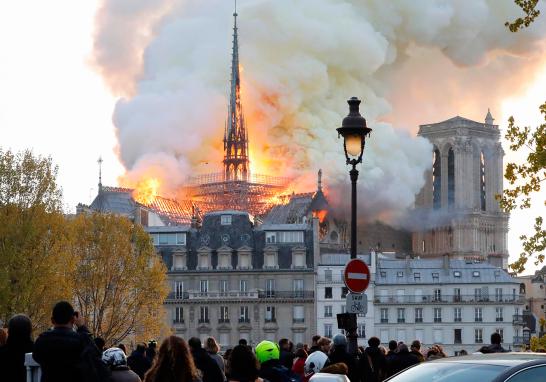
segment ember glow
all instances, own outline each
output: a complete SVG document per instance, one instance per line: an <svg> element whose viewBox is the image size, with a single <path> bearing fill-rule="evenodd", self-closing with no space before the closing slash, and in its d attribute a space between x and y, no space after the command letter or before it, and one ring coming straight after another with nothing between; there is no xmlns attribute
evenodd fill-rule
<svg viewBox="0 0 546 382"><path fill-rule="evenodd" d="M153 203L156 198L159 194L159 190L160 184L159 180L155 178L149 178L139 181L135 186L133 192L133 196L136 201L144 205L149 205Z"/></svg>
<svg viewBox="0 0 546 382"><path fill-rule="evenodd" d="M315 211L313 212L313 216L314 218L318 218L320 223L323 223L328 213L328 211L326 210L318 210L320 211Z"/></svg>

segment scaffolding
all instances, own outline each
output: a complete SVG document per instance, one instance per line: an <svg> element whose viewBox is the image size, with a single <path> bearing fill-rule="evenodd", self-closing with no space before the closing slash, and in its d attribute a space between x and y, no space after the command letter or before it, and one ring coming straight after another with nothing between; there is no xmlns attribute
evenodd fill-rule
<svg viewBox="0 0 546 382"><path fill-rule="evenodd" d="M286 190L291 181L291 178L269 176L258 174L248 174L248 180L225 180L225 175L222 173L213 173L203 175L195 176L189 179L184 188L184 192L187 198L191 199L199 208L200 212L204 213L212 211L231 210L245 211L255 216L264 216L273 206L283 202L279 198Z"/></svg>

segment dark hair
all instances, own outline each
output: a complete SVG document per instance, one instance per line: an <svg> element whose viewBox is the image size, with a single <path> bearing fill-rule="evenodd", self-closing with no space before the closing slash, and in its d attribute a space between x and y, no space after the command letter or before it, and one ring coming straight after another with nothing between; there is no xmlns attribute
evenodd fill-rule
<svg viewBox="0 0 546 382"><path fill-rule="evenodd" d="M139 352L145 352L146 348L146 344L142 343L138 343L136 346L136 351Z"/></svg>
<svg viewBox="0 0 546 382"><path fill-rule="evenodd" d="M369 338L368 343L369 346L374 347L378 347L381 343L380 339L378 337L372 336L374 337Z"/></svg>
<svg viewBox="0 0 546 382"><path fill-rule="evenodd" d="M125 354L127 354L127 350L125 345L122 343L120 343L117 347L121 349Z"/></svg>
<svg viewBox="0 0 546 382"><path fill-rule="evenodd" d="M106 343L105 343L104 339L100 337L96 337L95 339L94 337L94 342L97 347L100 351L103 351L104 348Z"/></svg>
<svg viewBox="0 0 546 382"><path fill-rule="evenodd" d="M175 336L170 336L164 340L159 349L159 352L156 360L149 371L145 375L144 382L192 382L199 378L199 373L195 365L187 344L182 338Z"/></svg>
<svg viewBox="0 0 546 382"><path fill-rule="evenodd" d="M421 346L421 344L419 340L415 340L411 343L411 347L416 349L419 350L420 350Z"/></svg>
<svg viewBox="0 0 546 382"><path fill-rule="evenodd" d="M284 338L283 338L279 340L278 344L281 349L285 347L285 346L289 347L290 345L290 341L288 339Z"/></svg>
<svg viewBox="0 0 546 382"><path fill-rule="evenodd" d="M244 339L240 339L239 341L239 345L245 345L245 347L248 343L247 340L243 338Z"/></svg>
<svg viewBox="0 0 546 382"><path fill-rule="evenodd" d="M29 317L23 314L16 314L9 319L8 326L8 334L7 343L14 344L19 343L19 344L31 342L32 325Z"/></svg>
<svg viewBox="0 0 546 382"><path fill-rule="evenodd" d="M60 325L64 325L68 324L73 317L75 312L72 306L69 302L65 301L61 301L56 303L53 309L52 314L52 319L56 324Z"/></svg>
<svg viewBox="0 0 546 382"><path fill-rule="evenodd" d="M242 382L254 382L258 377L259 364L257 359L251 348L245 345L238 345L233 348L229 357L230 379Z"/></svg>
<svg viewBox="0 0 546 382"><path fill-rule="evenodd" d="M501 344L502 340L501 335L498 333L496 332L491 334L491 344Z"/></svg>
<svg viewBox="0 0 546 382"><path fill-rule="evenodd" d="M321 337L320 335L316 335L312 337L312 342L316 344L320 339Z"/></svg>
<svg viewBox="0 0 546 382"><path fill-rule="evenodd" d="M229 359L230 356L233 349L231 348L227 349L224 353L223 358L225 359ZM241 346L245 346L247 345L243 345Z"/></svg>
<svg viewBox="0 0 546 382"><path fill-rule="evenodd" d="M459 353L460 356L467 355L468 355L468 352L466 350L462 349Z"/></svg>
<svg viewBox="0 0 546 382"><path fill-rule="evenodd" d="M295 353L295 357L300 358L307 358L308 354L307 353L303 348L299 348Z"/></svg>
<svg viewBox="0 0 546 382"><path fill-rule="evenodd" d="M201 341L199 338L195 337L191 337L188 341L188 345L193 349L200 349L202 346Z"/></svg>
<svg viewBox="0 0 546 382"><path fill-rule="evenodd" d="M398 345L397 341L393 340L391 340L388 345L389 349L389 350L393 351L397 349Z"/></svg>

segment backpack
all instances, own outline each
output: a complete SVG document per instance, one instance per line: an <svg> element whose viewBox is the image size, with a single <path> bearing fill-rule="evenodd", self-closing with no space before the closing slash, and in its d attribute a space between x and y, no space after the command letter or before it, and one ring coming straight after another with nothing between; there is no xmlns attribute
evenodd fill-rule
<svg viewBox="0 0 546 382"><path fill-rule="evenodd" d="M275 365L272 369L277 377L275 382L279 381L280 382L300 382L300 377L296 374L292 373L292 371L284 366L280 365L276 366Z"/></svg>

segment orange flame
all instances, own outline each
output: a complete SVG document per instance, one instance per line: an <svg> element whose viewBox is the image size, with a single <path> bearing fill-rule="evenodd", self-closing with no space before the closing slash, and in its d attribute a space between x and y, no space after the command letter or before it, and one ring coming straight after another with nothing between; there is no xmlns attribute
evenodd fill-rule
<svg viewBox="0 0 546 382"><path fill-rule="evenodd" d="M138 182L135 187L133 192L133 196L136 201L142 204L147 205L151 204L157 196L158 194L160 183L157 178L147 178L149 179L144 179Z"/></svg>
<svg viewBox="0 0 546 382"><path fill-rule="evenodd" d="M318 211L314 211L313 213L313 217L318 218L320 223L323 223L328 213L328 211L326 210L320 210Z"/></svg>

